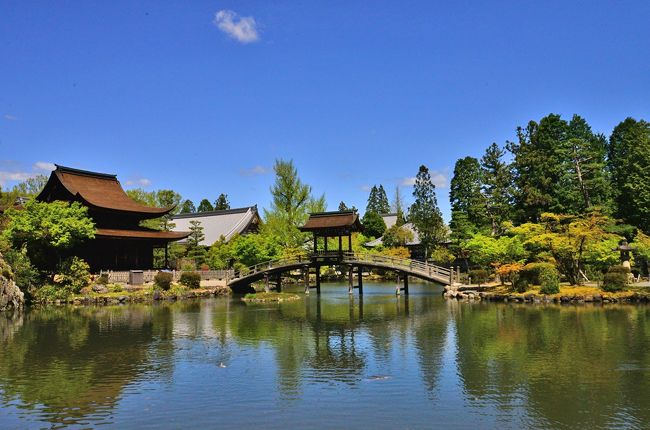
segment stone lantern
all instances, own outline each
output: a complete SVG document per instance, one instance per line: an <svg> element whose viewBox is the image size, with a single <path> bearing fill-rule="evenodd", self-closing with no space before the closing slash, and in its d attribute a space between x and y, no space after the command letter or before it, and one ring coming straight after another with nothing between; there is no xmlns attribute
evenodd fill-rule
<svg viewBox="0 0 650 430"><path fill-rule="evenodd" d="M614 250L618 250L620 253L620 260L622 266L631 269L630 258L630 252L634 250L634 248L630 246L626 240L620 240L618 246Z"/></svg>

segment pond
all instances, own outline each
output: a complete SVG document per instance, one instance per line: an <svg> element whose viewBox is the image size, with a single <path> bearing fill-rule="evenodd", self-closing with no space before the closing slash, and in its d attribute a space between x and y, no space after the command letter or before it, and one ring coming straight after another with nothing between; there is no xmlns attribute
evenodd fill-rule
<svg viewBox="0 0 650 430"><path fill-rule="evenodd" d="M650 428L650 307L629 305L577 306L445 302L437 285L411 283L410 296L395 297L395 283L365 283L363 297L349 295L343 285L326 284L320 297L313 293L298 301L279 304L246 304L234 298L142 305L76 308L58 307L31 309L17 317L0 316L0 428L8 429L72 427L155 428L326 428Z"/></svg>

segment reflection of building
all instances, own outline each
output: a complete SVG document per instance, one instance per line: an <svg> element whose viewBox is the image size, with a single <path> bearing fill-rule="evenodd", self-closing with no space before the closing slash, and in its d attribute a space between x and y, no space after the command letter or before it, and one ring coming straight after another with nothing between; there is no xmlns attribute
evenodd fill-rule
<svg viewBox="0 0 650 430"><path fill-rule="evenodd" d="M94 220L96 227L95 239L87 242L73 252L86 261L94 272L103 269L153 269L153 248L166 248L168 243L187 237L189 232L170 232L147 229L139 225L141 221L161 217L169 213L174 207L165 208L149 207L136 202L125 193L115 175L87 171L58 166L52 173L46 185L36 199L44 202L63 201L80 203L88 208L88 215Z"/></svg>
<svg viewBox="0 0 650 430"><path fill-rule="evenodd" d="M174 231L189 231L192 221L198 221L203 229L204 239L199 245L210 246L222 237L226 242L236 235L243 235L248 233L257 231L261 220L257 210L257 206L251 206L242 208L175 215L171 220L175 224Z"/></svg>

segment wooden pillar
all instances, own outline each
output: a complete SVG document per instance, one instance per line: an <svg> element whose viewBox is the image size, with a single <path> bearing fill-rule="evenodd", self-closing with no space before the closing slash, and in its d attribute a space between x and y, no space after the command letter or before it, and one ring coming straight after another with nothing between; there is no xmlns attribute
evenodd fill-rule
<svg viewBox="0 0 650 430"><path fill-rule="evenodd" d="M303 269L304 284L305 294L308 295L309 295L310 291L309 280L309 266L304 266Z"/></svg>
<svg viewBox="0 0 650 430"><path fill-rule="evenodd" d="M265 281L265 292L268 293L270 292L269 280L269 276L268 273L264 275Z"/></svg>
<svg viewBox="0 0 650 430"><path fill-rule="evenodd" d="M320 267L318 266L316 266L316 286L317 294L320 294L321 292L320 271Z"/></svg>
<svg viewBox="0 0 650 430"><path fill-rule="evenodd" d="M328 248L328 237L326 236L324 236L324 250L327 254Z"/></svg>
<svg viewBox="0 0 650 430"><path fill-rule="evenodd" d="M314 235L314 254L318 253L317 252L318 238L315 232Z"/></svg>
<svg viewBox="0 0 650 430"><path fill-rule="evenodd" d="M282 290L282 276L280 272L277 276L277 280L276 289L277 292L281 292Z"/></svg>
<svg viewBox="0 0 650 430"><path fill-rule="evenodd" d="M362 293L363 295L363 280L362 275L363 269L361 265L359 265L358 267L357 265L358 281L358 286L360 296Z"/></svg>
<svg viewBox="0 0 650 430"><path fill-rule="evenodd" d="M168 243L165 243L165 253L164 258L165 260L164 265L165 269L167 269L169 268L168 259Z"/></svg>
<svg viewBox="0 0 650 430"><path fill-rule="evenodd" d="M453 265L451 268L450 266L449 283L450 285L454 283L454 270Z"/></svg>
<svg viewBox="0 0 650 430"><path fill-rule="evenodd" d="M353 267L354 266L350 265L348 275L348 292L349 294L353 294Z"/></svg>
<svg viewBox="0 0 650 430"><path fill-rule="evenodd" d="M351 234L352 233L348 234L348 251L351 252L352 252L352 243Z"/></svg>
<svg viewBox="0 0 650 430"><path fill-rule="evenodd" d="M408 274L405 273L404 276L404 291L405 295L408 295L409 293Z"/></svg>
<svg viewBox="0 0 650 430"><path fill-rule="evenodd" d="M397 275L396 291L396 295L400 295L401 291L400 280L399 272Z"/></svg>

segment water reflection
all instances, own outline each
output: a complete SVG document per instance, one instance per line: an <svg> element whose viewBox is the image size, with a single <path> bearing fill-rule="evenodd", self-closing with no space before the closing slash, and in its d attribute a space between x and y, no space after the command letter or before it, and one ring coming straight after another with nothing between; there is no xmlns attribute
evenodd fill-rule
<svg viewBox="0 0 650 430"><path fill-rule="evenodd" d="M197 424L209 425L218 413L224 428L259 424L261 418L268 429L301 423L329 427L406 425L419 428L435 421L453 426L560 427L643 427L650 419L645 399L650 398L650 308L630 306L595 307L502 305L443 301L432 287L411 286L412 296L394 297L394 285L368 285L364 297L348 296L345 289L326 288L320 298L314 294L300 301L269 305L252 305L225 299L119 307L34 309L22 315L0 318L0 419L10 428L76 425L84 427L107 423L123 428L165 424L174 428L174 420L190 414ZM409 398L400 405L400 414L394 414L395 400ZM255 404L261 411L252 411L244 405Z"/></svg>

